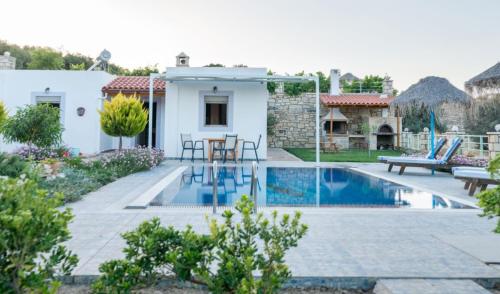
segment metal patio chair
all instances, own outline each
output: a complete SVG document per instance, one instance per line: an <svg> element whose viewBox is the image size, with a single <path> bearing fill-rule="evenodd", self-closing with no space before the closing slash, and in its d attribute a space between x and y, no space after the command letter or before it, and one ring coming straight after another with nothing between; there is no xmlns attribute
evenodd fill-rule
<svg viewBox="0 0 500 294"><path fill-rule="evenodd" d="M180 161L182 162L185 150L191 150L192 154L191 159L192 162L194 162L194 155L195 151L202 151L202 158L203 162L205 159L204 148L204 144L203 140L201 140L193 141L191 134L181 134L182 150L181 157Z"/></svg>
<svg viewBox="0 0 500 294"><path fill-rule="evenodd" d="M214 146L213 149L213 154L217 153L218 151L221 155L224 163L226 162L228 153L231 152L235 163L237 162L236 154L237 142L237 135L225 135L225 138L223 143L218 146Z"/></svg>
<svg viewBox="0 0 500 294"><path fill-rule="evenodd" d="M259 162L259 160L257 152L258 148L259 148L262 136L263 135L259 135L259 137L256 145L254 141L243 141L242 152L241 158L241 162L243 162L244 158L244 151L247 150L252 150L254 151L257 162L258 164Z"/></svg>

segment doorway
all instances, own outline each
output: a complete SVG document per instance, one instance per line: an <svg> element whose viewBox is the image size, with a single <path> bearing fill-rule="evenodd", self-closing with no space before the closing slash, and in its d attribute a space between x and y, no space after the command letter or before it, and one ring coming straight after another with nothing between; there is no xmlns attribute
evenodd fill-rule
<svg viewBox="0 0 500 294"><path fill-rule="evenodd" d="M157 128L157 102L153 102L153 106L152 121L153 125L152 126L152 147L157 147L156 136ZM136 143L140 146L148 146L148 137L149 123L149 119L143 132L140 133L137 137ZM148 104L144 102L143 107L144 109L148 109Z"/></svg>

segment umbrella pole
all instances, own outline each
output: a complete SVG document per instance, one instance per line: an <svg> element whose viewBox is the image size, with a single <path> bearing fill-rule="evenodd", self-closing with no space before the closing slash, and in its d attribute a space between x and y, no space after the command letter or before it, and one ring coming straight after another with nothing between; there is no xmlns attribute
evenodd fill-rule
<svg viewBox="0 0 500 294"><path fill-rule="evenodd" d="M432 158L436 157L435 156L434 135L435 137L435 114L433 110L431 110L430 116L431 122L430 120L431 137L430 142L431 140L431 150ZM434 175L435 171L433 166L432 171L432 175Z"/></svg>

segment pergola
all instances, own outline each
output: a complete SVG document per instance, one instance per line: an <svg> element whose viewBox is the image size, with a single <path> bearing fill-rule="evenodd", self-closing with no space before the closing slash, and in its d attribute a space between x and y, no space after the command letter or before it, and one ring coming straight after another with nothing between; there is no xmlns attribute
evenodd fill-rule
<svg viewBox="0 0 500 294"><path fill-rule="evenodd" d="M320 160L320 104L319 81L318 76L311 75L307 76L293 76L271 75L240 76L214 75L173 75L168 72L162 73L151 73L149 79L149 113L148 142L148 148L152 147L152 124L153 117L152 115L154 90L153 85L155 79L161 79L170 82L200 82L204 81L223 82L251 82L253 83L258 82L262 83L269 82L303 83L311 81L315 82L316 108L316 127L315 132L316 165L319 166Z"/></svg>

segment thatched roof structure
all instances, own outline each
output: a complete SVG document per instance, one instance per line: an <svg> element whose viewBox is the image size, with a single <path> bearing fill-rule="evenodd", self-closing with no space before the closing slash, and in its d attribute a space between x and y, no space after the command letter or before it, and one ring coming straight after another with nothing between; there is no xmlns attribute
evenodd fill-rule
<svg viewBox="0 0 500 294"><path fill-rule="evenodd" d="M500 81L500 62L497 63L497 64L489 68L483 72L475 76L466 82L465 85L469 87L472 86L480 86L485 84L489 84L493 82L499 83Z"/></svg>
<svg viewBox="0 0 500 294"><path fill-rule="evenodd" d="M350 82L355 81L361 80L360 79L351 73L349 73L351 72L347 73L341 76L339 80L342 81Z"/></svg>
<svg viewBox="0 0 500 294"><path fill-rule="evenodd" d="M418 83L412 85L406 90L399 95L392 101L391 106L398 106L400 109L415 105L420 106L424 106L432 108L436 108L446 102L468 104L471 102L471 98L464 92L452 85L447 79L433 76L429 76L420 80Z"/></svg>

